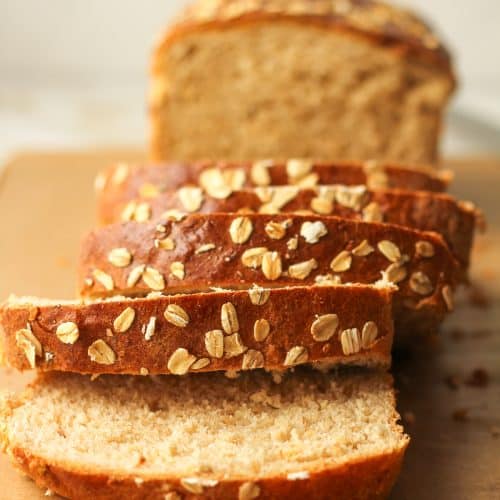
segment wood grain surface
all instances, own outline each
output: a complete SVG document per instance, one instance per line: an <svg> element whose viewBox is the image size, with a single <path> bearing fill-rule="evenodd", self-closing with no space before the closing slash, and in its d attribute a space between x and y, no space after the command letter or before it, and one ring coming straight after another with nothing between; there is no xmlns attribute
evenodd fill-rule
<svg viewBox="0 0 500 500"><path fill-rule="evenodd" d="M452 192L461 198L473 200L485 210L489 225L487 233L477 238L471 275L472 289L461 294L456 311L448 320L439 336L409 352L397 353L394 362L399 404L407 432L412 438L401 476L391 497L397 500L481 500L500 499L500 196L500 160L471 158L446 162L457 172ZM81 236L94 222L93 178L99 169L115 160L138 161L143 155L132 151L103 151L79 153L32 153L20 155L8 165L0 178L0 225L2 232L0 243L0 298L5 298L10 292L71 299L75 294L75 265ZM0 456L0 500L20 500L45 498L32 482L15 471L6 457ZM15 390L21 388L31 376L4 370L0 372L0 389Z"/></svg>

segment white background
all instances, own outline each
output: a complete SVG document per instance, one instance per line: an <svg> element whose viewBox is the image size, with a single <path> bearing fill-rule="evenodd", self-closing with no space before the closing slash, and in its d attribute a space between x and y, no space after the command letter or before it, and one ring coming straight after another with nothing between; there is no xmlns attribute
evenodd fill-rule
<svg viewBox="0 0 500 500"><path fill-rule="evenodd" d="M171 16L189 1L175 0L0 0L0 154L20 148L61 147L84 147L110 145L143 145L147 132L145 97L149 55L155 39L162 32ZM454 53L461 84L459 93L454 99L445 147L447 153L475 153L500 149L500 0L406 0L399 3L412 6L433 22Z"/></svg>

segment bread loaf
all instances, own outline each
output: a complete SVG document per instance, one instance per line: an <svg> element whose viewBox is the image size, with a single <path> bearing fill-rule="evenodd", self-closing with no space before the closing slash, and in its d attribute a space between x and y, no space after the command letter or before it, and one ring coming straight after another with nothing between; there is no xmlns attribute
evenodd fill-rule
<svg viewBox="0 0 500 500"><path fill-rule="evenodd" d="M210 213L290 213L331 215L370 222L381 222L399 225L426 231L433 231L441 234L454 254L464 267L468 268L476 221L480 216L479 211L469 202L459 202L452 197L442 193L388 189L369 190L364 186L353 186L336 185L311 188L303 188L288 186L250 188L234 191L224 198L211 195L200 188L187 186L178 190L159 193L154 197L142 197L133 199L122 205L102 206L103 209L111 208L112 212L100 212L100 221L103 225L126 220L133 220L140 209L149 214L151 220L158 220L166 211L177 210L187 213L193 212Z"/></svg>
<svg viewBox="0 0 500 500"><path fill-rule="evenodd" d="M171 26L157 44L152 61L150 103L151 129L151 155L155 160L221 158L241 160L271 157L299 157L369 159L373 158L422 162L436 161L443 111L454 86L454 78L448 53L434 33L412 13L377 1L339 0L291 1L200 0Z"/></svg>
<svg viewBox="0 0 500 500"><path fill-rule="evenodd" d="M102 373L151 374L183 374L189 371L244 370L259 368L282 370L303 363L350 364L389 367L393 334L392 317L392 287L353 286L300 286L289 288L234 290L166 296L159 294L145 299L129 299L117 297L88 303L47 301L31 298L12 299L0 308L0 322L3 332L3 349L6 364L22 370L32 368L98 374Z"/></svg>
<svg viewBox="0 0 500 500"><path fill-rule="evenodd" d="M182 377L143 377L103 376L93 381L83 376L57 373L43 376L24 394L4 399L0 411L0 441L16 465L42 487L73 500L145 499L172 500L193 498L238 500L282 498L327 500L378 499L386 498L397 476L409 440L398 424L391 378L386 374L351 372L334 375L296 369L297 373L273 377L260 371L231 380L220 374L201 374Z"/></svg>

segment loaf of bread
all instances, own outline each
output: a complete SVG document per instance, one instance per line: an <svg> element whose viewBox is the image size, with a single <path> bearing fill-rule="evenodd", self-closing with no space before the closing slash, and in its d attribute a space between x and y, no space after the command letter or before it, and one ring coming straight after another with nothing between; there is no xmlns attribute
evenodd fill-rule
<svg viewBox="0 0 500 500"><path fill-rule="evenodd" d="M295 1L199 0L161 37L153 54L150 91L151 155L155 160L220 158L240 160L245 159L300 157L363 159L375 158L419 162L434 162L437 157L443 111L455 84L449 55L434 33L412 13L374 0L301 0Z"/></svg>
<svg viewBox="0 0 500 500"><path fill-rule="evenodd" d="M160 222L131 222L107 226L93 231L83 240L79 265L79 288L85 297L103 297L117 294L129 296L144 295L152 291L165 291L169 293L184 293L218 287L234 289L251 286L252 282L265 287L320 283L375 283L381 280L397 284L398 290L395 296L394 314L398 330L425 331L438 324L452 305L452 291L463 276L463 271L439 234L413 230L399 226L362 222L330 216L308 216L285 214L200 214L174 215Z"/></svg>
<svg viewBox="0 0 500 500"><path fill-rule="evenodd" d="M329 215L370 222L389 223L441 234L454 254L464 267L468 268L476 223L481 215L471 202L460 202L448 195L441 193L387 189L370 190L363 186L334 185L309 188L289 186L250 188L234 191L222 198L206 192L202 188L187 186L175 191L158 192L154 197L146 196L135 198L122 205L103 205L100 214L100 222L104 225L121 221L134 220L137 213L144 213L152 220L159 220L164 213L176 210L187 213L197 212L206 213L287 213Z"/></svg>
<svg viewBox="0 0 500 500"><path fill-rule="evenodd" d="M326 500L379 499L386 498L398 474L409 439L399 426L390 375L352 371L335 375L296 369L296 373L280 376L256 372L231 380L220 374L201 374L182 377L146 377L102 376L93 381L84 376L54 373L44 375L23 394L4 399L0 408L0 442L17 467L33 478L42 487L73 500L147 499L156 500L204 499L244 500L277 498Z"/></svg>
<svg viewBox="0 0 500 500"><path fill-rule="evenodd" d="M130 165L122 163L114 165L99 174L95 182L98 210L101 219L106 220L109 214L129 201L139 197L153 198L162 192L173 190L189 185L202 187L206 192L220 198L230 195L233 191L248 187L258 187L292 185L304 188L310 188L319 185L332 185L339 184L351 186L364 185L371 189L398 189L440 192L445 191L452 176L449 171L436 171L426 167L411 167L373 162L358 163L350 162L319 163L307 160L291 159L284 163L276 163L272 161L259 161L252 163L205 162L189 163L174 163L158 165Z"/></svg>
<svg viewBox="0 0 500 500"><path fill-rule="evenodd" d="M389 367L393 335L392 312L392 295L394 287L353 285L349 286L303 286L268 289L256 287L238 291L233 290L165 296L158 294L142 299L128 299L121 297L87 303L47 301L31 298L13 298L0 308L0 323L3 333L3 350L6 363L19 369L59 370L83 373L172 374L182 375L189 371L244 370L259 368L281 370L304 363L344 364Z"/></svg>

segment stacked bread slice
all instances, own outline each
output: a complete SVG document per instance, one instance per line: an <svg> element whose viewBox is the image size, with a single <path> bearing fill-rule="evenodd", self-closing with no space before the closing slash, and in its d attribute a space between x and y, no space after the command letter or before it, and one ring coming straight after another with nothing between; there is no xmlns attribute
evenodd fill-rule
<svg viewBox="0 0 500 500"><path fill-rule="evenodd" d="M66 302L12 296L0 310L5 363L21 370L35 368L42 373L27 393L5 399L2 411L2 442L18 466L45 487L71 498L297 498L380 498L387 495L397 475L408 441L397 423L391 377L387 375L393 342L434 330L453 305L453 290L466 279L477 209L442 193L449 176L430 170L388 165L318 164L304 160L290 160L284 164L267 163L221 165L209 163L149 166L113 166L98 177L100 226L83 239L78 280L81 299Z"/></svg>

